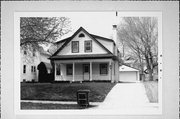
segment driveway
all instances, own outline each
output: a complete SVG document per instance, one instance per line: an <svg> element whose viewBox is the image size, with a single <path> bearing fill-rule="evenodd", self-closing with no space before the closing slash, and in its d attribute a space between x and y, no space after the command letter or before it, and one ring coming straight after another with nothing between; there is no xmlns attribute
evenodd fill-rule
<svg viewBox="0 0 180 119"><path fill-rule="evenodd" d="M155 104L149 103L149 101L146 94L144 86L141 82L136 82L138 83L120 83L116 84L107 96L103 103L98 106L98 109L103 109L101 110L109 109L113 109L121 111L121 112L126 111L130 112L133 111L143 111L148 110L148 111L153 109L157 109L157 104Z"/></svg>

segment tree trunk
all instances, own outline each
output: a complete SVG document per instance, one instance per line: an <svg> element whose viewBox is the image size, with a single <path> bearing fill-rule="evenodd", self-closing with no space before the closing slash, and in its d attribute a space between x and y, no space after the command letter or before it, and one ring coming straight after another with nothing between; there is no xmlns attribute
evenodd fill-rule
<svg viewBox="0 0 180 119"><path fill-rule="evenodd" d="M152 65L151 61L150 61L148 56L145 56L147 69L148 73L148 80L151 81L153 80L153 67L150 65Z"/></svg>
<svg viewBox="0 0 180 119"><path fill-rule="evenodd" d="M153 69L149 69L148 72L149 72L148 76L148 80L151 81L153 81Z"/></svg>

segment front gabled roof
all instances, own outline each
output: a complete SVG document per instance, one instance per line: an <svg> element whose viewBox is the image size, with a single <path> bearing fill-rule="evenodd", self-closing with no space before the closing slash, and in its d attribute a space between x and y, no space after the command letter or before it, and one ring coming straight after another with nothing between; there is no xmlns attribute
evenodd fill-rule
<svg viewBox="0 0 180 119"><path fill-rule="evenodd" d="M65 40L65 43L51 56L56 56L69 42L81 31L83 31L92 39L98 44L105 50L109 53L107 54L112 54L108 49L97 40L93 37L94 36L90 34L82 27L80 27L72 36L65 39L61 41L61 42Z"/></svg>
<svg viewBox="0 0 180 119"><path fill-rule="evenodd" d="M98 38L102 40L113 42L114 46L115 44L114 40L100 36L92 34L89 34L95 38Z"/></svg>

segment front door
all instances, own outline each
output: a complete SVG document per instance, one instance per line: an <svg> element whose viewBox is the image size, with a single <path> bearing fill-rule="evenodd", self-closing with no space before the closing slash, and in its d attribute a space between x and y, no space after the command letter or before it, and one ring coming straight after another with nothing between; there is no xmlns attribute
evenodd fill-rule
<svg viewBox="0 0 180 119"><path fill-rule="evenodd" d="M88 64L84 64L83 67L83 78L85 81L89 81L90 79L90 65Z"/></svg>

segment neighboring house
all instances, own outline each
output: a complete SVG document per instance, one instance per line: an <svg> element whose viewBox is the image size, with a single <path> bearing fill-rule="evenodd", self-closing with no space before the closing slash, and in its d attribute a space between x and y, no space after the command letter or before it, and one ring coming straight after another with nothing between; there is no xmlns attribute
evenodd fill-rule
<svg viewBox="0 0 180 119"><path fill-rule="evenodd" d="M47 52L43 50L43 49L42 47L39 51L35 50L29 51L25 50L21 50L21 82L39 82L38 78L39 74L39 71L37 69L38 65L42 62L46 64L47 72L50 73L52 68L50 62L50 60L48 59L50 56L51 55Z"/></svg>
<svg viewBox="0 0 180 119"><path fill-rule="evenodd" d="M117 82L119 79L119 61L120 54L118 50L114 41L114 40L95 35L88 33L84 28L80 27L72 36L58 42L57 43L59 47L57 51L49 58L54 68L54 75L55 81L68 81L72 82L77 81L106 81Z"/></svg>
<svg viewBox="0 0 180 119"><path fill-rule="evenodd" d="M139 76L139 70L136 69L128 66L127 65L123 65L119 67L119 81L122 82L135 82L140 81Z"/></svg>

